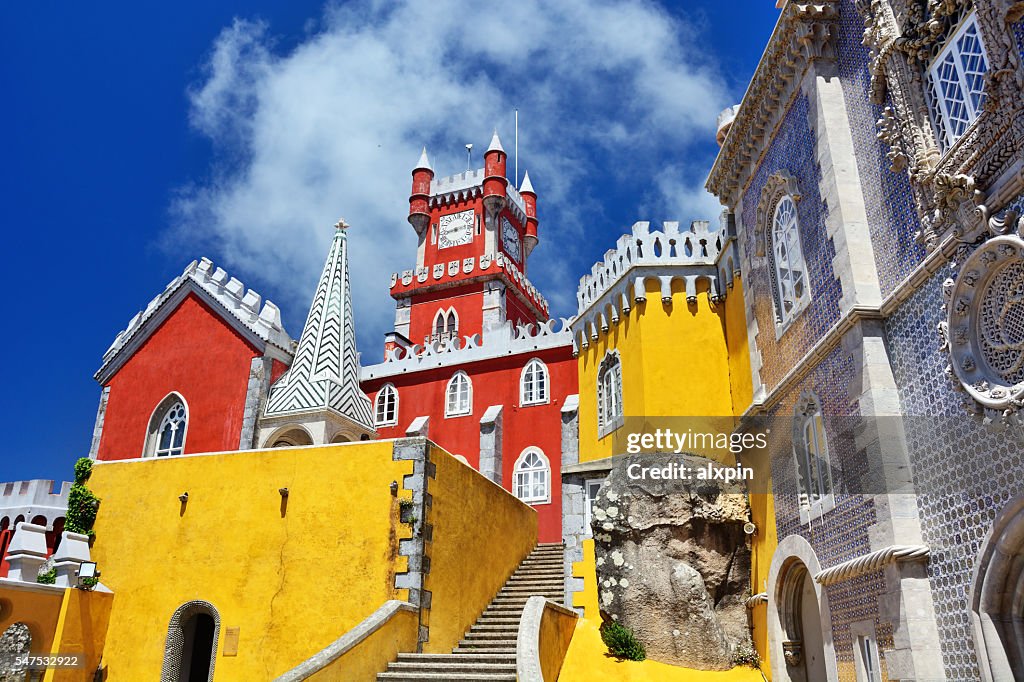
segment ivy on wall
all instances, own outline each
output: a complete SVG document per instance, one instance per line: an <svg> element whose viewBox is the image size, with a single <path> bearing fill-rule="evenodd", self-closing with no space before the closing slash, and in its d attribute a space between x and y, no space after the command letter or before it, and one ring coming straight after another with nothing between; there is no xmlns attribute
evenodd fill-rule
<svg viewBox="0 0 1024 682"><path fill-rule="evenodd" d="M93 461L87 457L82 457L76 461L74 469L75 481L69 492L65 530L87 535L91 542L95 537L93 527L101 500L85 485L91 475Z"/></svg>

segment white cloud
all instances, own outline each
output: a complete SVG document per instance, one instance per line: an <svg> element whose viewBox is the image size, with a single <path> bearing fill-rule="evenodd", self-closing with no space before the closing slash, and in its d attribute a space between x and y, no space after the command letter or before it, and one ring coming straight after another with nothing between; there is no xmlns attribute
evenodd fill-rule
<svg viewBox="0 0 1024 682"><path fill-rule="evenodd" d="M527 0L515 3L403 2L396 4L365 0L326 8L319 28L287 53L275 49L271 26L239 19L216 38L202 81L190 92L193 127L214 142L214 162L209 181L182 189L173 206L177 234L212 246L231 268L281 299L292 334L297 334L337 216L350 221L352 277L361 347L369 358L378 357L383 332L390 328L394 307L388 293L389 274L413 266L416 240L405 218L412 167L425 143L439 176L465 169L465 141L482 151L497 123L507 150L512 151L512 110L520 108L520 173L527 166L539 195L541 243L531 260L531 278L545 292L558 315L573 312L576 280L638 214L614 226L607 216L622 212L620 191L636 191L635 204L683 220L707 216L708 201L699 193L704 171L687 175L678 164L653 169L648 162L701 147L706 158L717 112L727 103L712 65L694 60L702 52L690 29L644 0L565 0L555 3Z"/></svg>

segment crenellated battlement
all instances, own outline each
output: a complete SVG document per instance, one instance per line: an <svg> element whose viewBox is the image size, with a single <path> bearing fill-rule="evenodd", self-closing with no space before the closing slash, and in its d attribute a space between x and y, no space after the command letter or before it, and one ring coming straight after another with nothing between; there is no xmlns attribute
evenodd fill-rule
<svg viewBox="0 0 1024 682"><path fill-rule="evenodd" d="M688 303L696 303L699 280L707 281L709 297L713 303L724 299L739 271L739 262L732 216L724 212L720 229L711 229L709 221L693 221L688 229L680 229L678 221L664 221L661 230L652 230L648 221L635 222L629 233L620 236L614 249L607 250L603 260L594 264L590 274L582 276L577 292L578 312L572 324L575 333L574 348L585 347L631 310L633 303L646 301L647 281L653 279L659 282L663 304L671 304L673 281L682 281Z"/></svg>
<svg viewBox="0 0 1024 682"><path fill-rule="evenodd" d="M52 527L54 520L64 515L66 511L68 497L72 483L67 481L61 482L58 491L54 492L55 481L42 479L29 480L0 483L0 520L7 518L8 526L13 530L15 520L20 516L30 522L39 516L44 516L48 528Z"/></svg>
<svg viewBox="0 0 1024 682"><path fill-rule="evenodd" d="M549 310L549 303L512 260L500 252L494 256L486 253L478 258L472 257L450 261L446 264L435 264L431 270L425 267L405 270L401 273L392 273L390 287L392 296L398 296L410 289L421 289L420 285L430 282L443 287L456 279L460 282L471 281L472 276L504 271L510 280L515 283L522 294L540 311L547 315ZM469 281L464 276L470 276Z"/></svg>
<svg viewBox="0 0 1024 682"><path fill-rule="evenodd" d="M133 339L140 329L163 308L166 303L190 284L227 310L244 328L264 341L278 347L290 356L293 350L294 342L284 329L279 308L269 300L264 301L254 289L247 289L241 281L229 275L223 268L215 267L211 260L205 257L198 261L192 261L179 276L172 280L160 294L152 299L143 310L137 313L117 336L103 356L103 364L95 375L100 382L111 364L123 348Z"/></svg>
<svg viewBox="0 0 1024 682"><path fill-rule="evenodd" d="M436 179L431 182L429 203L430 207L446 206L483 196L483 182L485 178L485 168L480 168ZM520 194L510 182L506 188L506 195L509 200L509 208L521 222L525 222L527 216L525 202Z"/></svg>
<svg viewBox="0 0 1024 682"><path fill-rule="evenodd" d="M569 346L572 342L571 322L563 318L559 320L552 319L538 325L513 325L511 321L487 330L483 338L477 334L445 341L437 341L424 345L415 345L407 349L398 348L386 351L384 362L360 368L362 381L429 369L463 364L497 357L505 357L521 353L532 353L542 350L563 346Z"/></svg>

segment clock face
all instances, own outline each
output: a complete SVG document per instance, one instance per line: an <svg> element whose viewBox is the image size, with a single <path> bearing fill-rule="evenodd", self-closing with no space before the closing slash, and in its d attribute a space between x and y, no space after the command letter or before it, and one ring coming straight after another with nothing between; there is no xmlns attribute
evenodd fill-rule
<svg viewBox="0 0 1024 682"><path fill-rule="evenodd" d="M473 239L475 216L473 209L462 212L440 216L438 226L438 248L445 248L470 243Z"/></svg>
<svg viewBox="0 0 1024 682"><path fill-rule="evenodd" d="M517 262L521 262L521 244L518 230L506 218L502 218L502 241L505 252Z"/></svg>

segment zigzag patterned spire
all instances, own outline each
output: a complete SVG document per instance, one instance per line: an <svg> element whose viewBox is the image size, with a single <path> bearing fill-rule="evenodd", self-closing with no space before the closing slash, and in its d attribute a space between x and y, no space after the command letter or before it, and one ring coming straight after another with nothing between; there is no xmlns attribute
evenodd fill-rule
<svg viewBox="0 0 1024 682"><path fill-rule="evenodd" d="M271 388L265 412L268 417L328 408L369 431L374 431L374 425L370 400L359 387L359 368L353 319L347 253L346 223L342 219L335 225L336 231L291 367Z"/></svg>

